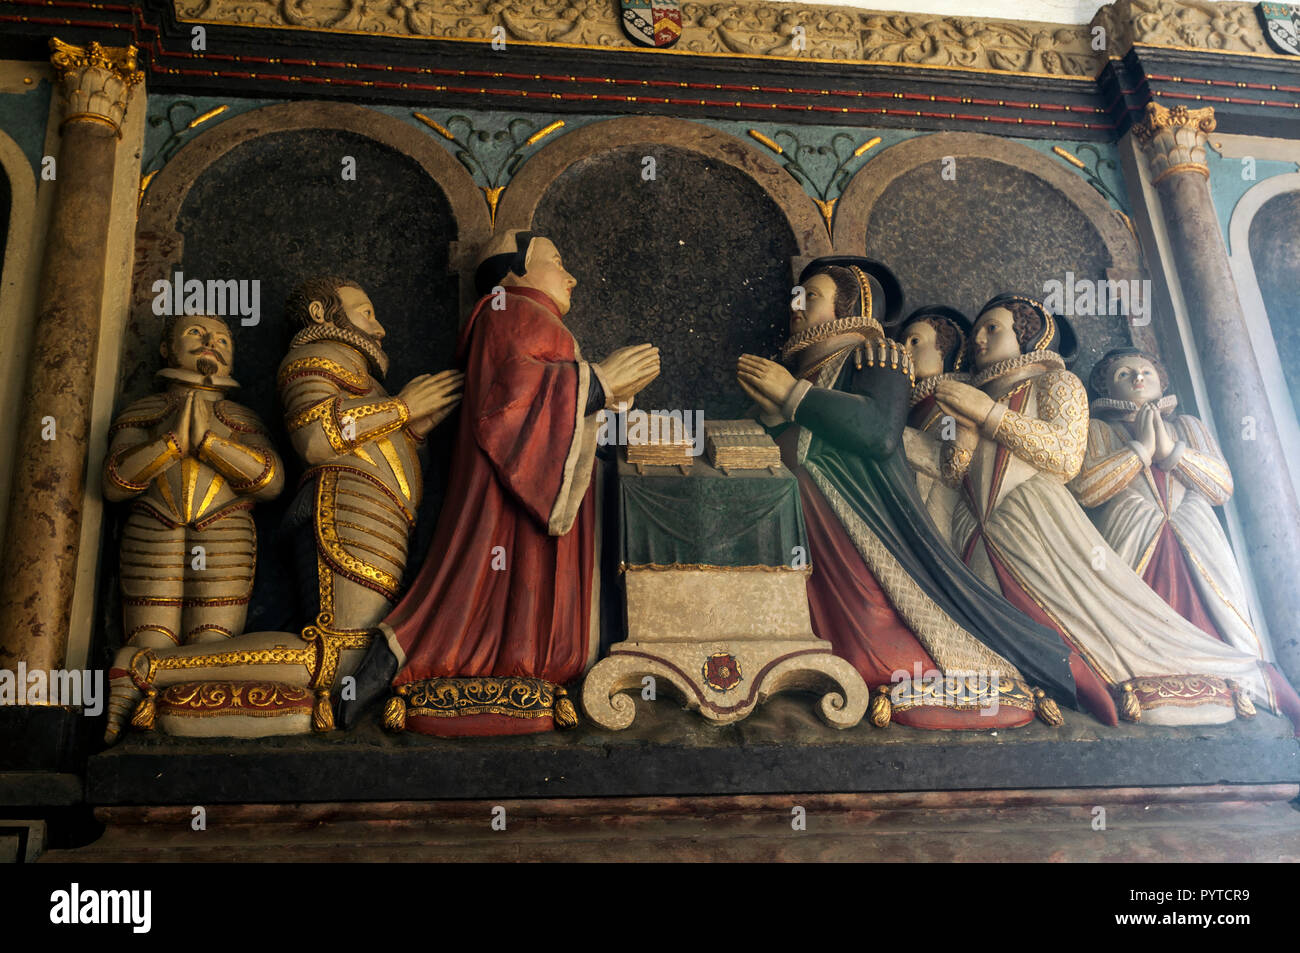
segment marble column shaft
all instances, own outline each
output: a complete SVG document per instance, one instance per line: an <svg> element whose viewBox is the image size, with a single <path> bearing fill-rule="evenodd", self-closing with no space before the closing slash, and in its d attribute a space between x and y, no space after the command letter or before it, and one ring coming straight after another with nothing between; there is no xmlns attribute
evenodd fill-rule
<svg viewBox="0 0 1300 953"><path fill-rule="evenodd" d="M134 51L71 47L54 41L55 59L68 109L55 166L54 196L43 258L36 319L22 405L8 409L9 419L19 430L5 542L0 597L0 667L11 669L24 660L29 669L56 669L64 664L78 557L84 490L118 131L131 86L140 81L134 69ZM53 418L53 439L47 439L49 418Z"/></svg>
<svg viewBox="0 0 1300 953"><path fill-rule="evenodd" d="M1163 208L1163 213L1222 449L1234 477L1236 506L1249 541L1248 553L1279 665L1294 685L1300 685L1300 597L1295 589L1300 577L1300 507L1286 469L1285 458L1232 273L1209 186L1203 143L1214 127L1212 109L1166 109L1152 103L1146 123L1134 130L1146 149Z"/></svg>

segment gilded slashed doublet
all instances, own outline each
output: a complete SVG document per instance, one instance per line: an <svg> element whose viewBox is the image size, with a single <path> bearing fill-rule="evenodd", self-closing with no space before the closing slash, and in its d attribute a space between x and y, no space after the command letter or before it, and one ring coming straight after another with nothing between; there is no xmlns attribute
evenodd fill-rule
<svg viewBox="0 0 1300 953"><path fill-rule="evenodd" d="M408 552L408 539L422 491L418 438L405 427L411 415L404 401L389 394L371 374L365 355L340 341L321 340L291 347L278 371L278 384L287 427L295 449L309 467L302 482L314 495L313 518L322 611L333 612L333 576L341 576L382 595L389 603L396 600Z"/></svg>
<svg viewBox="0 0 1300 953"><path fill-rule="evenodd" d="M113 425L103 475L106 496L114 500L134 499L122 538L120 586L127 613L127 642L146 632L159 633L174 641L189 640L198 634L230 636L238 633L251 595L256 561L256 533L250 512L255 500L274 498L283 486L283 465L259 419L247 408L228 400L212 399L211 392L177 388L132 403ZM213 403L208 433L184 455L170 426L189 393ZM182 634L179 610L191 610ZM232 608L237 611L206 614L202 610Z"/></svg>

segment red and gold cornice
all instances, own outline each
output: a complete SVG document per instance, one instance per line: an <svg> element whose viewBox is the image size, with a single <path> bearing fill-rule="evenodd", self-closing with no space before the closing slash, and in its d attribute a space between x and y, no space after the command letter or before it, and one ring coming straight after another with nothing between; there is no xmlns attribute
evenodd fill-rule
<svg viewBox="0 0 1300 953"><path fill-rule="evenodd" d="M1142 117L1148 101L1215 104L1225 131L1278 136L1300 129L1300 58L1269 53L1251 3L1215 3L1212 18L1196 0L1120 0L1102 9L1090 24L1074 26L767 3L685 4L683 37L671 51L634 47L617 26L617 0L318 0L171 0L178 18L160 17L159 5L65 0L0 0L0 26L16 23L31 36L57 31L66 40L135 43L153 89L195 95L360 97L419 105L528 111L657 114L704 118L961 130L1040 138L1112 139ZM192 32L206 24L207 48L193 49ZM510 53L492 51L491 38L503 35Z"/></svg>

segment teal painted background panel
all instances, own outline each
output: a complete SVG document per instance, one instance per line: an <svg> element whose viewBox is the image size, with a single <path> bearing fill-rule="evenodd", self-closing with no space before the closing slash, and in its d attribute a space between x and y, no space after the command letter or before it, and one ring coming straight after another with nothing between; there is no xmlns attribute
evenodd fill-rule
<svg viewBox="0 0 1300 953"><path fill-rule="evenodd" d="M29 90L19 93L0 94L0 129L14 140L32 164L34 174L39 178L41 161L44 149L45 128L47 124L52 92L51 84L45 79L34 83Z"/></svg>
<svg viewBox="0 0 1300 953"><path fill-rule="evenodd" d="M1300 167L1294 162L1254 159L1253 168L1241 158L1225 158L1211 147L1206 149L1207 161L1210 172L1210 188L1225 245L1229 245L1229 227L1232 214L1237 204L1245 193L1261 182L1276 175L1295 172ZM1245 177L1253 172L1253 177Z"/></svg>
<svg viewBox="0 0 1300 953"><path fill-rule="evenodd" d="M396 106L368 106L425 132L468 167L482 188L507 184L512 172L528 158L566 133L613 117L602 115L497 112L484 110ZM928 132L909 130L718 120L692 120L730 135L789 170L811 196L824 200L836 198L851 176L889 147ZM147 172L160 168L180 146L235 116L278 101L169 95L150 97L143 170ZM1127 212L1126 195L1116 148L1112 144L1009 138L1044 154L1094 185L1113 207ZM526 138L557 120L565 125L533 145L526 145ZM1087 169L1082 171L1052 152L1058 145L1086 163ZM225 104L227 110L193 129L185 128L193 119ZM451 140L414 116L418 112L439 124L455 138ZM779 155L749 134L752 129L783 148ZM860 156L852 154L860 146L878 135L882 141Z"/></svg>

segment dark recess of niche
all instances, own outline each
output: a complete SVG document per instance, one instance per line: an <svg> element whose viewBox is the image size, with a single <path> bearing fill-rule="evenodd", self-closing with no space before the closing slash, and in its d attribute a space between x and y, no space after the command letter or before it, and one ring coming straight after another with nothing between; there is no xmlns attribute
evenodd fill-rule
<svg viewBox="0 0 1300 953"><path fill-rule="evenodd" d="M873 208L866 234L867 255L889 264L903 285L908 311L926 304L954 305L973 319L981 305L998 293L1012 291L1042 298L1047 280L1065 281L1068 271L1078 280L1106 278L1105 269L1111 265L1104 242L1088 218L1067 197L1034 175L1004 163L976 157L962 157L957 164L957 181L943 179L939 160L910 170L897 178ZM1071 316L1081 347L1072 369L1086 380L1093 363L1109 348L1131 344L1124 316Z"/></svg>
<svg viewBox="0 0 1300 953"><path fill-rule="evenodd" d="M1300 409L1300 340L1300 192L1289 192L1270 198L1256 213L1249 228L1249 250L1293 405Z"/></svg>
<svg viewBox="0 0 1300 953"><path fill-rule="evenodd" d="M292 548L278 533L282 517L292 501L302 469L285 433L274 377L291 335L282 313L287 295L299 281L314 274L336 274L356 280L365 288L387 333L385 347L392 364L384 385L394 394L415 375L452 366L458 322L458 283L448 271L448 242L456 238L455 222L440 187L411 158L359 134L333 130L273 132L239 146L208 167L189 190L176 224L184 239L183 271L188 278L259 279L261 321L247 328L234 318L235 376L243 385L232 398L252 408L268 425L290 472L281 498L255 508L259 545L257 582L245 630L296 629L306 622L295 595ZM408 562L408 579L418 568L433 532L444 489L454 418L431 434L424 496ZM110 647L120 640L120 610L113 571L104 602ZM356 181L342 178L342 157L356 158Z"/></svg>
<svg viewBox="0 0 1300 953"><path fill-rule="evenodd" d="M6 172L0 167L0 274L3 274L3 268L5 260L12 207L12 187Z"/></svg>
<svg viewBox="0 0 1300 953"><path fill-rule="evenodd" d="M574 163L555 180L539 203L533 221L534 232L553 238L578 284L567 321L587 358L599 359L621 346L648 341L660 347L662 375L636 399L637 408L700 410L710 419L742 416L750 403L735 382L735 360L746 351L773 358L787 331L791 258L797 254L795 239L782 211L760 186L735 168L682 148L638 146L611 151ZM654 157L654 179L643 178L644 156Z"/></svg>

